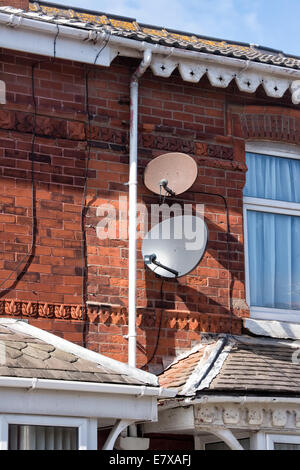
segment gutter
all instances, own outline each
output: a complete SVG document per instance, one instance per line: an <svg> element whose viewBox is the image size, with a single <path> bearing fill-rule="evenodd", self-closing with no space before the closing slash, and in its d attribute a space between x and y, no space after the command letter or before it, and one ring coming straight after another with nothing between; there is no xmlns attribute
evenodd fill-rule
<svg viewBox="0 0 300 470"><path fill-rule="evenodd" d="M107 384L91 382L86 382L66 381L42 379L32 378L0 377L0 388L18 388L25 389L29 392L40 390L55 391L65 391L89 393L114 394L125 395L133 395L138 398L145 397L170 398L176 396L176 391L169 389L169 390L158 387L153 387L134 385L112 384Z"/></svg>
<svg viewBox="0 0 300 470"><path fill-rule="evenodd" d="M83 42L87 42L91 41L90 46L94 52L98 50L95 46L100 39L103 39L103 29L86 31L77 26L65 26L62 21L56 20L54 24L40 18L38 14L21 12L12 8L3 7L0 11L0 25L13 27L15 33L19 30L27 31L32 34L33 32L50 36L51 42L42 49L43 44L20 42L14 40L13 44L8 44L9 40L7 33L1 40L1 47L33 53L39 53L48 56L53 56L53 39L57 34L59 26L59 47L57 51L56 57L64 59L81 61L85 63L94 63L92 58L77 48L77 58L65 47L61 43L62 40L75 40ZM111 35L109 42L115 49L112 59L118 55L138 57L147 49L154 54L159 54L170 57L170 51L173 58L192 60L199 62L205 62L235 68L237 72L242 72L245 68L245 63L247 63L247 71L254 73L267 73L277 77L294 80L300 79L300 70L279 66L265 64L200 52L178 49L156 44L153 44ZM29 15L38 19L32 19L28 18ZM117 50L124 47L127 51Z"/></svg>

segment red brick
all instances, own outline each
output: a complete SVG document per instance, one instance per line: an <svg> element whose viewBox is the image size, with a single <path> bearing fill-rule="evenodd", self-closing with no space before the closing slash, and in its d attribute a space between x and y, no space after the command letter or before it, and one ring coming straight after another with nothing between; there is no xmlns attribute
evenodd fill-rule
<svg viewBox="0 0 300 470"><path fill-rule="evenodd" d="M234 106L229 105L226 114L228 136L224 131L224 110L230 89L218 90L205 83L204 88L183 82L177 74L168 79L153 78L150 72L145 75L141 89L140 128L142 132L139 156L141 176L146 165L153 157L169 151L177 151L190 154L197 159L199 171L195 189L218 193L226 196L230 212L231 240L229 247L231 274L227 270L226 218L222 200L197 196L197 202L205 202L210 238L208 249L199 267L186 278L164 284L164 305L175 310L176 327L171 326L173 318L165 312L166 326L161 329L159 347L154 361L159 363L164 355L175 354L176 349L190 348L193 341L200 341L201 331L211 328L217 332L218 322L203 319L208 312L216 316L228 312L228 287L230 279L234 278L234 297L244 299L244 273L242 223L242 191L245 180L245 158L243 116L249 117L258 129L252 136L299 143L299 110L285 108L285 101L278 99L276 107L269 106L270 100L259 96L260 107L255 95L248 95L246 107L244 96L235 90ZM41 116L38 120L40 136L36 136L34 161L37 205L37 235L35 256L26 276L11 290L11 298L34 299L44 302L82 304L83 273L81 219L85 170L88 155L85 140L86 118L84 107L85 82L82 64L73 64L60 60L41 64L36 70L36 92ZM97 225L96 207L105 202L116 203L120 194L127 194L128 166L128 133L129 107L118 103L119 98L129 95L129 61L119 62L98 71L91 81L90 109L96 116L92 123L91 139L95 145L90 153L87 200L89 208L86 218L87 262L87 296L92 300L126 306L128 293L128 241L99 240L92 225ZM0 255L1 279L5 278L28 251L31 244L31 153L33 125L31 83L32 56L5 50L1 78L7 82L8 92L14 100L0 111L1 208L0 227ZM116 313L105 320L104 311L88 327L92 333L88 338L88 347L127 362L127 343L120 335L127 334L127 318ZM139 255L137 300L140 307L161 305L160 282L146 269ZM150 356L156 343L157 329L152 321L154 312L143 316L138 339L146 354L138 352L138 364L143 365ZM82 343L82 321L61 320L54 319L31 323L59 334L69 334L68 339ZM212 146L234 149L233 161L209 151ZM199 323L196 330L183 329L191 310L197 312ZM263 115L272 116L269 127L260 126ZM296 121L295 131L288 135L286 128L294 129L289 120ZM139 194L146 194L140 177ZM276 130L276 122L283 131L281 136Z"/></svg>

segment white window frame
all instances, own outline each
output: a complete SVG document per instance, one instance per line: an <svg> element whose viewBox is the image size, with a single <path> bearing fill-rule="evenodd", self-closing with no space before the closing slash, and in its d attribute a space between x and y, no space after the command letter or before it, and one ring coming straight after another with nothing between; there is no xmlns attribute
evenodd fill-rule
<svg viewBox="0 0 300 470"><path fill-rule="evenodd" d="M250 197L243 197L243 204L244 238L245 268L246 300L250 308L250 317L254 319L263 320L269 320L294 323L300 323L300 310L261 307L257 306L252 306L250 300L250 278L248 258L248 244L247 211L257 211L296 216L300 216L300 203L294 203ZM291 158L300 160L300 147L297 145L267 142L250 142L246 144L246 152L255 153L292 159Z"/></svg>
<svg viewBox="0 0 300 470"><path fill-rule="evenodd" d="M300 435L291 435L285 434L287 435L277 434L266 434L266 450L276 450L274 449L274 445L275 443L296 444L300 444Z"/></svg>
<svg viewBox="0 0 300 470"><path fill-rule="evenodd" d="M206 444L224 443L225 442L221 439L214 435L194 435L195 450L201 450L205 451L206 449ZM242 432L234 433L234 436L238 441L242 439L250 439L250 450L252 450L251 442L252 438L251 433L247 432L248 431Z"/></svg>
<svg viewBox="0 0 300 470"><path fill-rule="evenodd" d="M78 450L90 450L97 449L97 420L85 418L80 419L76 418L66 417L42 416L7 414L2 414L0 417L0 450L8 450L9 440L9 424L24 425L42 426L65 427L73 427L78 429Z"/></svg>
<svg viewBox="0 0 300 470"><path fill-rule="evenodd" d="M274 443L276 442L280 443L293 444L300 444L300 435L294 434L284 434L280 433L272 432L259 431L259 432L253 434L251 441L251 450L274 450Z"/></svg>

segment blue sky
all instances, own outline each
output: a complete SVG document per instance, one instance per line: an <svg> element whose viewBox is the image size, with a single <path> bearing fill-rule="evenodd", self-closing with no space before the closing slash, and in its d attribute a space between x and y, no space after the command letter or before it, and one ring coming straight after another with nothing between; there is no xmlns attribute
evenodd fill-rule
<svg viewBox="0 0 300 470"><path fill-rule="evenodd" d="M135 18L138 22L151 24L213 37L256 44L281 50L287 53L300 56L299 26L300 22L300 0L157 0L57 0L52 3L88 9Z"/></svg>

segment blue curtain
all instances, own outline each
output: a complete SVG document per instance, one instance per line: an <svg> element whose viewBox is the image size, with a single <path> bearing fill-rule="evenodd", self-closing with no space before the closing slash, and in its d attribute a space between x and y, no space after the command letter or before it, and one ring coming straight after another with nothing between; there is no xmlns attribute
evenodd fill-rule
<svg viewBox="0 0 300 470"><path fill-rule="evenodd" d="M247 182L244 191L244 196L300 203L300 160L263 155L252 153L246 153L246 163L248 168L247 177Z"/></svg>
<svg viewBox="0 0 300 470"><path fill-rule="evenodd" d="M288 309L300 309L300 217L264 212L248 210L247 215L249 273L250 279L250 301L252 306ZM245 196L300 203L300 160L248 153L247 158L248 171L247 176L247 184L244 191Z"/></svg>
<svg viewBox="0 0 300 470"><path fill-rule="evenodd" d="M248 233L248 246L251 306L255 306L288 309L300 309L300 217L260 212L249 210L247 219Z"/></svg>

